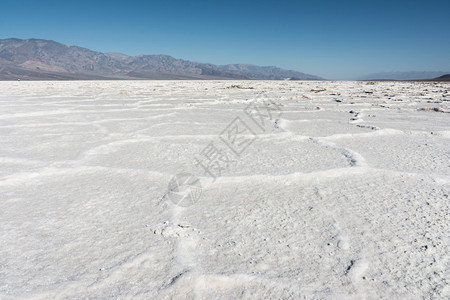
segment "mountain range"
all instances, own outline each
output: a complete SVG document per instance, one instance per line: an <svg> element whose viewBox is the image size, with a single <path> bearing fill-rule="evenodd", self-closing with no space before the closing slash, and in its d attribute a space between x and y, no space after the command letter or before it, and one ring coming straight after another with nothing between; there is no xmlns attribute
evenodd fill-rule
<svg viewBox="0 0 450 300"><path fill-rule="evenodd" d="M439 77L444 76L442 75L450 74L450 72L434 71L410 71L408 72L386 72L374 73L358 78L361 80L427 80L440 79Z"/></svg>
<svg viewBox="0 0 450 300"><path fill-rule="evenodd" d="M165 55L148 55L130 56L119 53L104 53L76 46L69 46L51 40L33 39L11 39L0 39L0 80L82 80L105 79L246 79L281 80L323 80L320 77L299 72L270 66L260 66L245 64L216 65L207 63L201 63L178 59Z"/></svg>

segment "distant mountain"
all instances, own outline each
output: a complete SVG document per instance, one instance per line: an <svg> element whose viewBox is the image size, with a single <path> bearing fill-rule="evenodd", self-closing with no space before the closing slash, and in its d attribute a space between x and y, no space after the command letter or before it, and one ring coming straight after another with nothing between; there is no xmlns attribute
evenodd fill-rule
<svg viewBox="0 0 450 300"><path fill-rule="evenodd" d="M436 72L427 72L411 71L409 72L385 72L375 73L364 76L359 79L362 80L420 80L434 78L450 73L450 72L434 71Z"/></svg>
<svg viewBox="0 0 450 300"><path fill-rule="evenodd" d="M250 79L281 80L287 79L292 80L323 80L319 77L295 71L287 70L271 66L265 67L244 64L216 65L205 63L201 63L178 59L165 55L148 55L130 56L119 53L103 53L76 46L68 46L50 40L32 39L2 39L0 43L0 80L68 80L111 79Z"/></svg>
<svg viewBox="0 0 450 300"><path fill-rule="evenodd" d="M444 75L443 75L433 79L431 80L440 81L450 81L450 74L446 74Z"/></svg>

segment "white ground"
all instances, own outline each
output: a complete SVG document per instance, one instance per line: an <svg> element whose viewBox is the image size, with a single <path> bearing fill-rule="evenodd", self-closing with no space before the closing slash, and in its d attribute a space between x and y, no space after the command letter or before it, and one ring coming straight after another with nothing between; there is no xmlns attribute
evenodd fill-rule
<svg viewBox="0 0 450 300"><path fill-rule="evenodd" d="M310 82L152 81L96 82L0 82L0 298L116 298L233 299L237 298L294 299L444 299L450 297L449 261L450 121L450 83L418 83ZM228 149L219 136L237 116L253 131L237 137L254 141L238 156L228 150L227 164L214 181L196 162L211 141L224 152ZM181 172L189 172L200 178L204 193L193 205L186 207L174 206L167 188L171 178ZM281 108L265 119L263 128L257 126L243 110L249 105Z"/></svg>

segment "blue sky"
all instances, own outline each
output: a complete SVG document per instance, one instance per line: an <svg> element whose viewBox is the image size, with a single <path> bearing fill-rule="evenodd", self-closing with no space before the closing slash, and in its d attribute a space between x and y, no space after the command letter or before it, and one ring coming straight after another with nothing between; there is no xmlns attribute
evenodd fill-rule
<svg viewBox="0 0 450 300"><path fill-rule="evenodd" d="M333 1L320 0L300 1L229 0L225 1L94 1L44 1L2 0L0 4L0 38L40 38L54 40L65 44L76 45L104 52L121 52L129 55L148 54L165 54L184 59L218 64L239 63L250 63L260 65L274 65L332 79L354 79L369 73L385 71L450 71L450 0L408 1L355 1L351 0Z"/></svg>

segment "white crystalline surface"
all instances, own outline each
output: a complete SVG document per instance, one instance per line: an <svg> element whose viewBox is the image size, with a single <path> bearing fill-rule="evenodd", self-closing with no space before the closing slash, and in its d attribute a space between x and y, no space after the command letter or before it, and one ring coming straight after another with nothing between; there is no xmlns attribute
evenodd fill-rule
<svg viewBox="0 0 450 300"><path fill-rule="evenodd" d="M212 81L83 81L77 82L0 82L0 299L27 298L56 299L64 298L223 299L392 299L449 299L450 207L450 87L449 83ZM201 183L202 193L183 205L175 205L168 182L183 184L182 180L174 175L188 172ZM215 179L198 162L208 157L215 161ZM263 108L259 115L248 107ZM238 147L238 155L227 146Z"/></svg>

